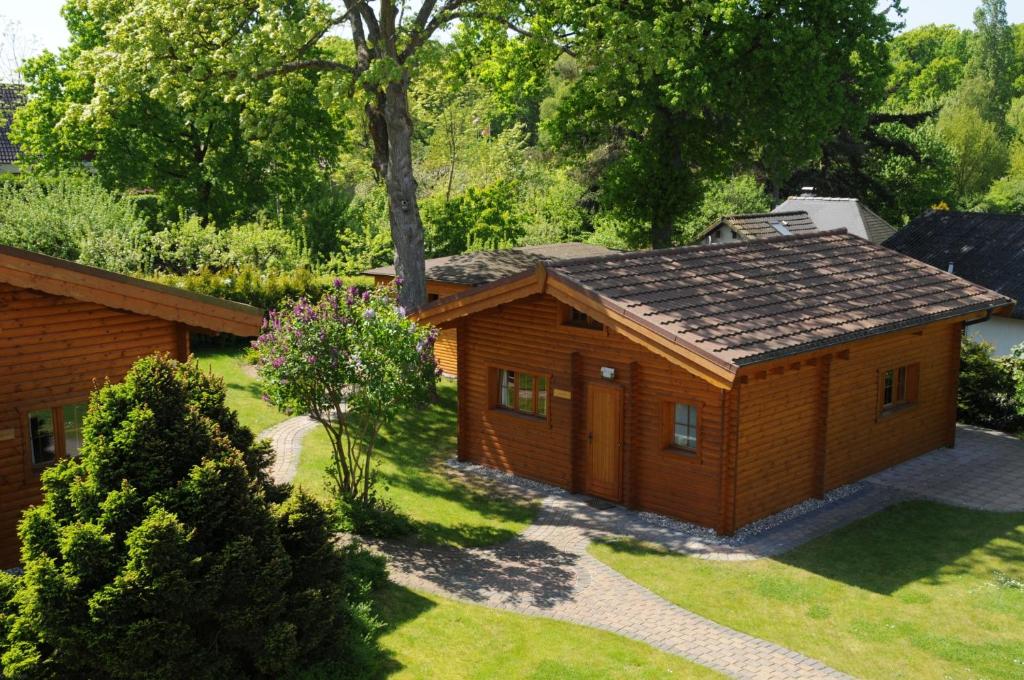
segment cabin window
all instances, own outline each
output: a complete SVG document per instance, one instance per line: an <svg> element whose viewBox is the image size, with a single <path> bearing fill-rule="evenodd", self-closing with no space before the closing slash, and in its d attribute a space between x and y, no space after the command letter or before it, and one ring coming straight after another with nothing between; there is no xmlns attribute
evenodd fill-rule
<svg viewBox="0 0 1024 680"><path fill-rule="evenodd" d="M82 424L87 407L87 404L74 404L48 409L42 409L29 412L28 417L29 450L30 462L35 467L47 465L63 457L73 458L79 456L82 440Z"/></svg>
<svg viewBox="0 0 1024 680"><path fill-rule="evenodd" d="M919 364L909 364L882 370L879 376L879 400L881 413L887 413L915 403L917 399Z"/></svg>
<svg viewBox="0 0 1024 680"><path fill-rule="evenodd" d="M682 449L693 451L697 450L698 423L697 407L691 404L673 403L672 446Z"/></svg>
<svg viewBox="0 0 1024 680"><path fill-rule="evenodd" d="M56 444L56 437L52 409L29 412L29 429L32 465L39 466L53 462L57 457Z"/></svg>
<svg viewBox="0 0 1024 680"><path fill-rule="evenodd" d="M497 384L497 407L528 415L546 418L548 410L548 380L547 376L506 369L499 369Z"/></svg>
<svg viewBox="0 0 1024 680"><path fill-rule="evenodd" d="M565 305L563 308L563 325L592 330L603 330L603 324L585 313L571 306Z"/></svg>
<svg viewBox="0 0 1024 680"><path fill-rule="evenodd" d="M64 455L70 458L78 457L82 442L82 429L84 416L87 409L87 404L77 404L62 407L65 451L64 449Z"/></svg>

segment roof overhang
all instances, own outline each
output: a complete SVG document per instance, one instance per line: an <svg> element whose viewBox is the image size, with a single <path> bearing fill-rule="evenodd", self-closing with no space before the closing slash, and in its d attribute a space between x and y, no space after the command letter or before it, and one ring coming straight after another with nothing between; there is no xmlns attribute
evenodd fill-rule
<svg viewBox="0 0 1024 680"><path fill-rule="evenodd" d="M0 245L0 281L15 286L102 305L108 307L180 323L205 331L229 333L244 337L256 336L260 332L264 314L263 310L249 305L224 300L142 280L36 253Z"/></svg>
<svg viewBox="0 0 1024 680"><path fill-rule="evenodd" d="M455 325L460 319L535 295L547 294L586 313L621 335L713 385L723 389L730 389L735 379L738 367L683 343L670 333L653 327L625 308L584 289L571 280L547 269L542 263L538 263L534 270L471 289L442 299L416 310L412 315L417 321L443 327Z"/></svg>

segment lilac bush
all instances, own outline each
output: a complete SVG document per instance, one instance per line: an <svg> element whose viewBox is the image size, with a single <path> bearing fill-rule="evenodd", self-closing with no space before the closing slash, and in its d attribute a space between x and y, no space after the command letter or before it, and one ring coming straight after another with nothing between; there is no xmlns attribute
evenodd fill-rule
<svg viewBox="0 0 1024 680"><path fill-rule="evenodd" d="M360 293L355 287L344 291L337 280L333 289L314 304L302 298L289 307L270 312L259 338L253 342L252 353L266 400L289 413L307 413L326 429L334 452L327 472L334 494L340 499L367 501L372 500L374 449L380 429L402 410L430 398L439 372L432 352L437 331L414 323L397 303L394 285Z"/></svg>

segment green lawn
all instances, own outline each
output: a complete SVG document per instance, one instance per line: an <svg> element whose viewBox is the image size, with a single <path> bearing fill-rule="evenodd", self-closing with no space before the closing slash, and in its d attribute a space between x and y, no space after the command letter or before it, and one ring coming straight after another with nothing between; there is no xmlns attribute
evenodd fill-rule
<svg viewBox="0 0 1024 680"><path fill-rule="evenodd" d="M602 631L568 623L504 612L415 592L396 586L388 586L380 596L381 613L388 626L380 641L386 657L377 673L365 673L368 677L469 679L516 678L567 680L582 678L719 678L714 672L641 643Z"/></svg>
<svg viewBox="0 0 1024 680"><path fill-rule="evenodd" d="M211 371L224 379L227 392L227 404L238 412L240 421L258 434L265 429L290 417L263 401L254 377L244 369L245 364L245 351L237 348L225 349L206 349L195 352L196 358L204 371Z"/></svg>
<svg viewBox="0 0 1024 680"><path fill-rule="evenodd" d="M730 627L792 648L854 675L870 678L1024 678L1024 514L985 513L917 501L900 504L778 557L743 563L716 562L676 555L626 540L591 546L592 554L623 574L677 604Z"/></svg>
<svg viewBox="0 0 1024 680"><path fill-rule="evenodd" d="M480 546L508 540L521 531L532 521L537 509L535 504L514 501L447 479L442 462L452 454L456 441L455 384L444 380L438 387L439 401L425 408L412 409L384 430L377 446L382 493L414 521L418 537L428 542L464 546ZM330 445L324 430L317 428L305 438L295 483L313 494L324 495L324 475L330 456Z"/></svg>

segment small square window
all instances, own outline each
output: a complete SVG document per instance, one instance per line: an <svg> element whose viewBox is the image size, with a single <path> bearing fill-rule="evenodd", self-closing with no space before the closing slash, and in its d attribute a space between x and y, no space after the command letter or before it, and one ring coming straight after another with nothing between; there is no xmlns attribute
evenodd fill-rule
<svg viewBox="0 0 1024 680"><path fill-rule="evenodd" d="M52 463L57 457L53 412L49 409L30 412L28 417L29 421L29 431L31 451L31 460L33 467Z"/></svg>
<svg viewBox="0 0 1024 680"><path fill-rule="evenodd" d="M496 407L529 415L543 417L547 417L549 404L548 387L549 380L547 376L500 368L497 372L497 396Z"/></svg>
<svg viewBox="0 0 1024 680"><path fill-rule="evenodd" d="M879 402L882 413L892 411L916 402L918 390L919 364L909 364L880 371L879 378Z"/></svg>

